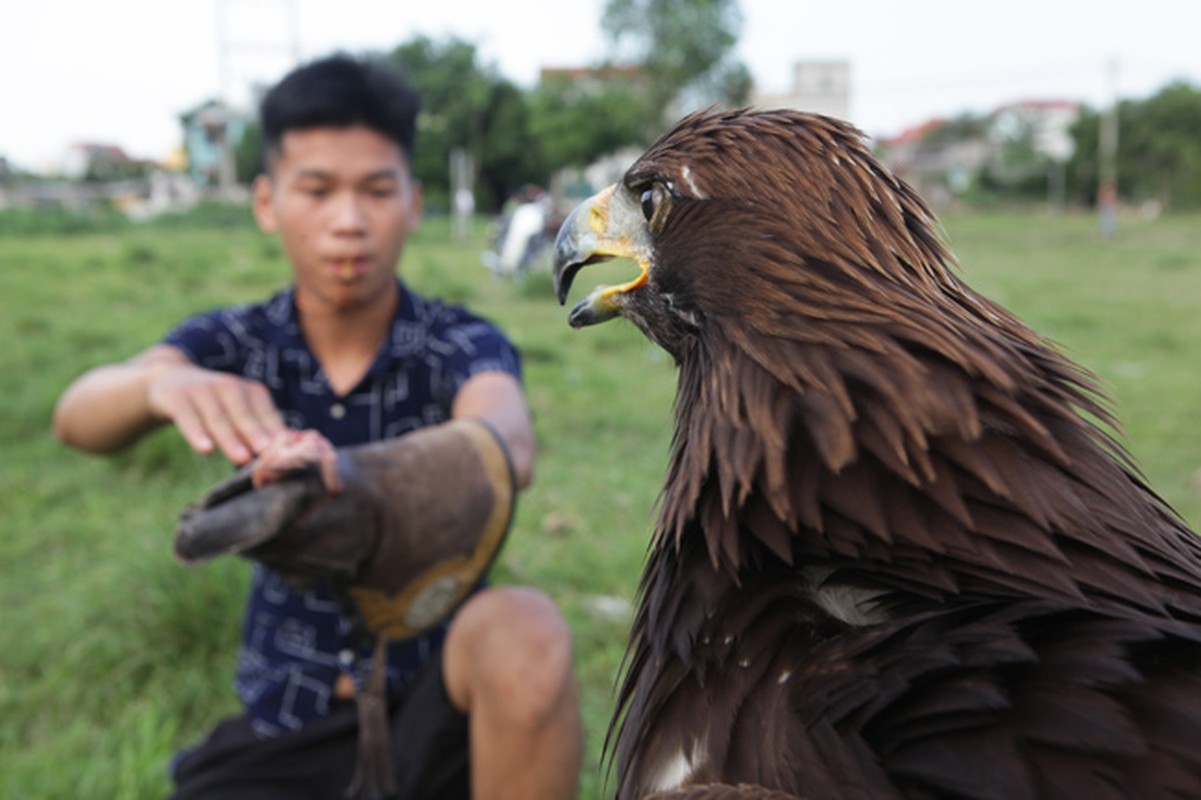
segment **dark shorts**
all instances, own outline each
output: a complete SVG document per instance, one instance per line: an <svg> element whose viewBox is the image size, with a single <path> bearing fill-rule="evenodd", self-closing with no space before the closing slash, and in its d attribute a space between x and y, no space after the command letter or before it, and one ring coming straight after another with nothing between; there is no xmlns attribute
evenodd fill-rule
<svg viewBox="0 0 1201 800"><path fill-rule="evenodd" d="M173 772L176 788L171 800L336 800L342 798L353 776L357 755L357 710L353 701L336 702L328 716L294 732L266 738L254 734L248 716L232 717L218 724L206 740L178 757ZM452 705L447 695L438 658L429 664L402 700L391 708L391 747L400 800L427 798L470 798L467 718Z"/></svg>

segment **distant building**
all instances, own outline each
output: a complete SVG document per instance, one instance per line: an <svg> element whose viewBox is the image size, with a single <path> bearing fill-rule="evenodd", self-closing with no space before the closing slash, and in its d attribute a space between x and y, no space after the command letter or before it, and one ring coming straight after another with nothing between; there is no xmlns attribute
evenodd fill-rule
<svg viewBox="0 0 1201 800"><path fill-rule="evenodd" d="M634 80L641 78L642 68L636 65L606 65L602 66L554 67L542 67L539 72L540 81L549 81L564 80L587 89L599 88L617 79Z"/></svg>
<svg viewBox="0 0 1201 800"><path fill-rule="evenodd" d="M62 159L60 170L63 177L75 180L111 181L130 177L139 171L143 163L129 156L121 147L113 144L84 142L71 145Z"/></svg>
<svg viewBox="0 0 1201 800"><path fill-rule="evenodd" d="M911 184L935 206L944 206L952 202L955 196L967 188L994 155L997 146L988 140L984 126L937 118L907 129L894 137L880 140L876 146L879 156L892 171Z"/></svg>
<svg viewBox="0 0 1201 800"><path fill-rule="evenodd" d="M197 185L205 187L230 188L235 182L235 152L250 123L248 115L218 100L210 100L180 115L180 120L184 130L184 148L186 155L186 171Z"/></svg>
<svg viewBox="0 0 1201 800"><path fill-rule="evenodd" d="M1062 163L1070 159L1074 152L1075 143L1070 130L1080 116L1080 103L1068 100L1025 100L1004 105L993 112L991 130L996 138L1013 139L1021 136L1028 131L1031 135L1031 143L1036 151L1052 161Z"/></svg>
<svg viewBox="0 0 1201 800"><path fill-rule="evenodd" d="M644 73L640 67L629 65L604 65L602 66L570 67L542 67L539 73L539 84L545 86L570 86L575 97L579 98L598 94L615 85L619 85L629 88L642 83Z"/></svg>
<svg viewBox="0 0 1201 800"><path fill-rule="evenodd" d="M803 111L819 113L842 119L848 119L850 114L851 71L849 60L809 60L797 62L794 66L791 87L784 92L752 91L751 104L759 108L789 108Z"/></svg>
<svg viewBox="0 0 1201 800"><path fill-rule="evenodd" d="M1051 174L1052 179L1062 181L1062 167L1075 151L1071 128L1079 117L1080 104L1072 100L1025 100L1004 105L984 116L965 115L955 120L933 119L877 142L878 153L891 170L912 184L935 205L946 205L970 186L987 170L994 176L1013 180L1026 176ZM1037 160L1015 161L1009 148L1026 142Z"/></svg>

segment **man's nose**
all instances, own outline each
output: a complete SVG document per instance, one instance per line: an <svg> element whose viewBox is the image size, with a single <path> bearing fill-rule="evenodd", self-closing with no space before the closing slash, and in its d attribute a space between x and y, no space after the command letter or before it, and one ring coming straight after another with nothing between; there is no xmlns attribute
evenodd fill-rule
<svg viewBox="0 0 1201 800"><path fill-rule="evenodd" d="M362 201L355 192L341 192L334 200L335 204L333 214L334 229L338 232L359 232L365 229L366 223L366 217Z"/></svg>

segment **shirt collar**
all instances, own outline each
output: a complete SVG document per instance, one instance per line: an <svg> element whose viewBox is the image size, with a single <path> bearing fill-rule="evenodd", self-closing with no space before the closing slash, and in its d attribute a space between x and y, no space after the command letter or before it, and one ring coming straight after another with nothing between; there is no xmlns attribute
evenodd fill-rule
<svg viewBox="0 0 1201 800"><path fill-rule="evenodd" d="M426 330L422 322L427 310L427 303L423 297L409 289L398 276L396 280L399 299L385 342L365 377L393 367L394 360L411 357L423 351L426 345ZM266 313L271 322L271 343L283 350L292 351L298 350L309 354L314 369L319 369L303 334L295 301L295 285L279 292L267 302Z"/></svg>

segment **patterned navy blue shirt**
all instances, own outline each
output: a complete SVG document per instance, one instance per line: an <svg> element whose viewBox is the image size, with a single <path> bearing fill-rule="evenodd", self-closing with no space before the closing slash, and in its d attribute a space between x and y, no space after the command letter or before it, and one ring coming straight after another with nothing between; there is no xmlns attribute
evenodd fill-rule
<svg viewBox="0 0 1201 800"><path fill-rule="evenodd" d="M166 336L163 342L181 349L194 364L239 375L265 383L290 428L318 430L335 445L344 446L385 439L449 419L452 401L463 384L475 374L497 370L521 378L518 352L496 327L462 309L421 297L400 284L400 301L387 341L361 382L345 396L335 393L302 335L291 288L263 303L217 310L190 318ZM370 643L356 634L328 584L303 593L290 588L277 573L255 564L235 687L257 731L264 736L297 728L327 713L333 685L342 670L358 677L370 660ZM388 653L389 694L398 694L430 657L438 652L445 635L445 625L419 638L394 644Z"/></svg>

